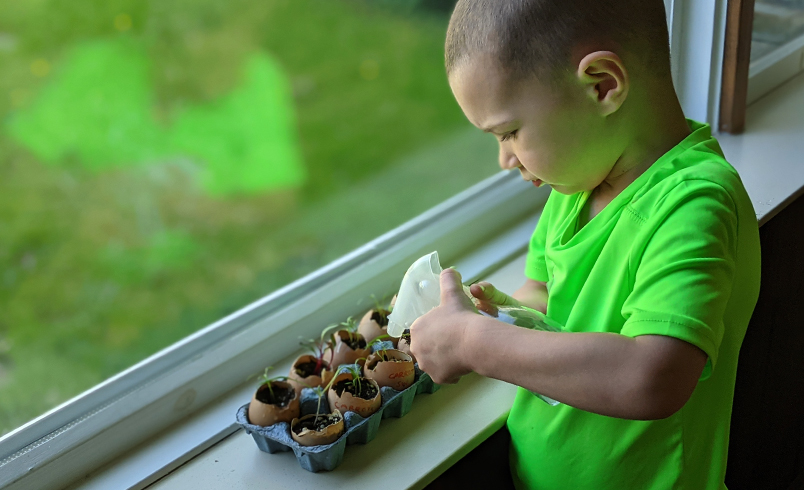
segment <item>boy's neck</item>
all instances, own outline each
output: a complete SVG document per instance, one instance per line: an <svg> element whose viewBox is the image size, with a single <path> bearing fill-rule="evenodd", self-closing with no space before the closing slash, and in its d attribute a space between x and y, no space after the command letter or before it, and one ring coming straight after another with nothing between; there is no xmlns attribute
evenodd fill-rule
<svg viewBox="0 0 804 490"><path fill-rule="evenodd" d="M629 142L609 174L593 193L601 197L613 199L623 190L656 162L659 158L689 135L691 131L674 90L670 85L669 92L673 96L667 96L669 87L648 91L642 94L633 93L628 97L632 102L628 116L631 122L630 129L632 136Z"/></svg>

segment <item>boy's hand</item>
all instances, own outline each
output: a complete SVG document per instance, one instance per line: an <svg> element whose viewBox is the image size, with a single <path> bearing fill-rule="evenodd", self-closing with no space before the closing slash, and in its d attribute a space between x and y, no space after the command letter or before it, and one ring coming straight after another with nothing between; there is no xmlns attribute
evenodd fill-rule
<svg viewBox="0 0 804 490"><path fill-rule="evenodd" d="M429 374L437 384L455 384L462 376L472 372L464 352L464 348L467 329L471 328L471 323L480 317L471 301L464 293L460 275L455 269L445 269L440 276L441 300L440 305L418 319L411 326L411 351L416 358L421 369Z"/></svg>
<svg viewBox="0 0 804 490"><path fill-rule="evenodd" d="M470 293L478 300L474 303L477 309L483 311L488 314L496 317L498 312L497 306L523 306L520 302L507 294L498 290L491 284L485 281L474 284L470 286Z"/></svg>

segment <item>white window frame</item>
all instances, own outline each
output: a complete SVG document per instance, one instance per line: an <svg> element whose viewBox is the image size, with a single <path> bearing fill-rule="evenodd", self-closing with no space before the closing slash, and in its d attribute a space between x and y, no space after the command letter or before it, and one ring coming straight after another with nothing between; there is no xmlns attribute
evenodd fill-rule
<svg viewBox="0 0 804 490"><path fill-rule="evenodd" d="M727 0L665 0L665 5L668 12L668 20L671 45L672 74L677 93L685 115L689 118L708 123L717 131L719 119Z"/></svg>
<svg viewBox="0 0 804 490"><path fill-rule="evenodd" d="M0 438L0 488L59 488L92 472L176 424L178 420L207 407L227 391L243 384L246 377L297 350L299 337L317 336L323 326L361 312L357 302L373 294L381 295L394 292L408 264L423 254L437 249L446 266L460 261L465 280L472 280L523 251L548 194L547 188L535 190L514 174L499 173L347 255L186 338ZM674 66L673 75L686 115L714 124L719 110L720 78L725 27L725 0L666 0ZM231 421L206 425L204 434L194 439L198 448L231 430ZM135 478L141 485L154 475L143 474ZM181 448L188 455L194 448Z"/></svg>

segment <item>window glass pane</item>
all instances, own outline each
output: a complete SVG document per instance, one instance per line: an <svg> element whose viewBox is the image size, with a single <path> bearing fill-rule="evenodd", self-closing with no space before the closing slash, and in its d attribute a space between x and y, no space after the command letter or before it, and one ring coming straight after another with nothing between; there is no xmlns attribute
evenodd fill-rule
<svg viewBox="0 0 804 490"><path fill-rule="evenodd" d="M756 60L772 52L776 49L804 35L804 0L756 0L755 5L751 53L752 60Z"/></svg>
<svg viewBox="0 0 804 490"><path fill-rule="evenodd" d="M0 112L0 435L164 347L378 236L496 171L496 142L469 126L451 95L443 70L443 38L453 0L53 0L19 1L0 1Z"/></svg>

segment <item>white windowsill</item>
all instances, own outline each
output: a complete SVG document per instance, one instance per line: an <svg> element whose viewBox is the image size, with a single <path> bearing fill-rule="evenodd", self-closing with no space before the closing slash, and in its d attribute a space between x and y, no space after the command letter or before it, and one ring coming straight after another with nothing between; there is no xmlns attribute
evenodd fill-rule
<svg viewBox="0 0 804 490"><path fill-rule="evenodd" d="M739 135L721 134L717 136L728 160L737 169L752 200L760 225L765 223L799 195L804 187L804 115L804 73L798 75L752 104L747 109L745 133Z"/></svg>

